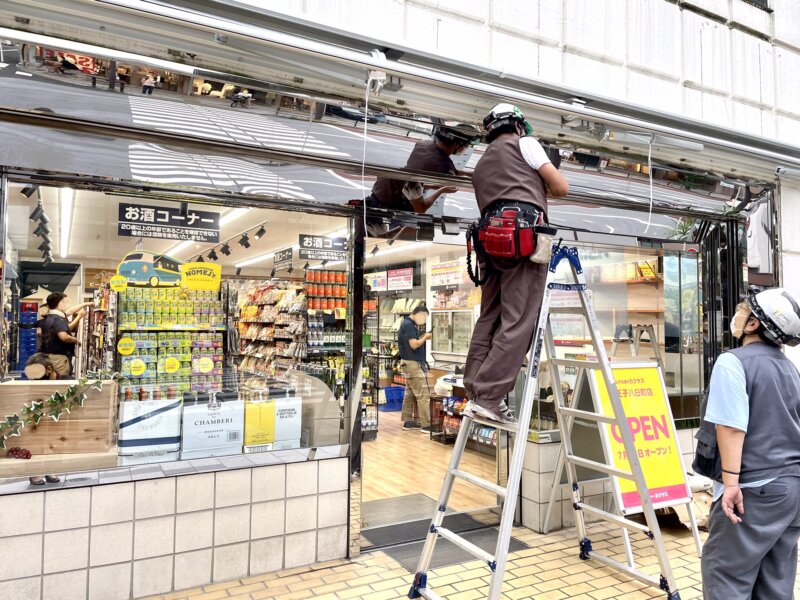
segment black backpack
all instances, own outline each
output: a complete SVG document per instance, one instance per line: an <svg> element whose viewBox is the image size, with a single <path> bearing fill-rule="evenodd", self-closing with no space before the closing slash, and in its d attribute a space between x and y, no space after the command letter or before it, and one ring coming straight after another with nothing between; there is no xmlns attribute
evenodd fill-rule
<svg viewBox="0 0 800 600"><path fill-rule="evenodd" d="M698 474L719 482L722 481L721 459L717 443L716 424L705 420L710 386L705 390L700 407L700 427L695 437L697 441L694 460L691 468Z"/></svg>
<svg viewBox="0 0 800 600"><path fill-rule="evenodd" d="M700 427L695 437L697 441L695 456L692 467L697 474L707 477L722 484L722 474L721 459L717 442L716 429L716 424L705 420L710 387L710 383L703 395L700 407L700 416L701 420Z"/></svg>

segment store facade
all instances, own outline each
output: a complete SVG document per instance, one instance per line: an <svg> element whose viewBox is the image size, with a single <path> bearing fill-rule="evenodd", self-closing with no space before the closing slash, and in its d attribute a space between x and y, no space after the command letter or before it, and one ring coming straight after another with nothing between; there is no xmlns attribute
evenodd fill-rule
<svg viewBox="0 0 800 600"><path fill-rule="evenodd" d="M95 315L87 317L85 351L86 368L101 363L123 375L50 427L66 427L90 406L106 436L94 435L93 452L63 443L60 462L0 460L19 469L6 475L3 511L33 510L35 519L2 532L7 551L35 557L14 565L0 584L22 597L44 597L71 584L73 597L124 597L159 593L357 554L375 523L366 516L370 502L405 502L413 493L434 498L442 478L433 472L423 483L415 464L398 460L394 447L419 448L416 459L446 456L448 447L436 438L395 432L400 415L376 410L403 378L393 363L396 324L416 302L430 306L435 333L429 352L432 391L441 398L441 433L457 428L458 409L446 410L445 399L453 397L479 298L465 275L463 231L476 214L468 180L404 171L401 166L414 138L390 159L380 160L374 148L401 146L401 131L384 131L364 154L341 141L354 136L338 123L308 124L304 137L274 121L262 131L256 121L217 113L210 121L157 122L130 101L131 124L108 112L105 121L83 121L66 106L57 106L55 118L28 112L6 99L3 127L10 135L48 145L50 153L21 143L3 155L4 266L13 321L22 332L23 303L42 302L57 276L76 303L91 298ZM653 198L638 156L602 172L588 170L585 147L563 150L573 193L568 202L551 204L551 216L565 242L578 245L585 259L609 348L635 326L651 327L667 380L674 417L681 422L684 452L690 452L693 422L712 358L728 344L723 332L744 285L745 233L742 214L728 214L724 183L710 178L698 194L657 175ZM440 218L374 210L367 218L401 223L418 231L413 242L356 236L363 212L346 204L368 193L365 177L380 175L464 187L444 204ZM547 439L554 425L546 388L536 407L521 503L521 523L540 531L558 446ZM508 445L478 431L472 453L478 468L502 482ZM58 383L11 381L13 411L57 389ZM560 324L559 349L565 356L583 352L586 328L566 317ZM490 525L497 500L466 494L457 510ZM211 229L188 234L172 221L151 238L156 219L195 219L211 219ZM759 180L748 185L774 214L774 182ZM60 487L33 488L26 477L55 471L63 476ZM61 543L84 549L68 565L52 558ZM591 482L586 488L593 501L607 503L605 483ZM209 289L190 289L188 272L215 282ZM414 512L376 524L388 526L422 519ZM558 524L569 525L569 506L560 503ZM49 236L53 263L42 259L44 235ZM71 207L71 228L60 231L65 205ZM19 371L19 334L9 372ZM31 217L40 199L48 221ZM774 260L764 273L775 282L779 273ZM384 489L404 478L415 488ZM95 152L87 161L74 152L77 147ZM240 126L235 135L212 125ZM21 446L30 430L8 443ZM34 233L43 222L52 232Z"/></svg>

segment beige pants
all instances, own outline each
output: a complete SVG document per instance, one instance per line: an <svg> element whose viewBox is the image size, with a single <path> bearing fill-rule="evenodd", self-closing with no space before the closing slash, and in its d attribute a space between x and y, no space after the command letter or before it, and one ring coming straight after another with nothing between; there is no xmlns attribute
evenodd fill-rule
<svg viewBox="0 0 800 600"><path fill-rule="evenodd" d="M48 357L53 365L54 368L58 374L64 377L71 375L72 370L71 367L71 358L65 355L53 354L48 354Z"/></svg>
<svg viewBox="0 0 800 600"><path fill-rule="evenodd" d="M416 404L422 427L430 427L431 423L430 412L430 395L426 371L423 368L418 362L414 361L401 360L400 365L401 370L406 380L406 386L402 408L401 419L403 423L412 420L414 405Z"/></svg>

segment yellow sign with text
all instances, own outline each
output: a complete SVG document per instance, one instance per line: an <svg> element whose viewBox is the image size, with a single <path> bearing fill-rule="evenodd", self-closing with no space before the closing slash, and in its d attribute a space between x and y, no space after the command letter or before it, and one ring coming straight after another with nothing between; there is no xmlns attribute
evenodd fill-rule
<svg viewBox="0 0 800 600"><path fill-rule="evenodd" d="M244 446L255 446L267 444L271 444L275 442L275 425L276 407L274 401L269 400L257 402L246 402L245 407L245 419Z"/></svg>
<svg viewBox="0 0 800 600"><path fill-rule="evenodd" d="M219 291L221 286L221 273L222 269L221 265L215 263L199 262L180 264L181 280L181 286L189 290L202 290Z"/></svg>
<svg viewBox="0 0 800 600"><path fill-rule="evenodd" d="M206 374L211 372L214 368L214 362L208 356L202 356L197 362L197 367L200 373Z"/></svg>
<svg viewBox="0 0 800 600"><path fill-rule="evenodd" d="M165 359L164 364L164 371L168 374L173 374L177 372L180 368L180 362L177 358L170 356Z"/></svg>
<svg viewBox="0 0 800 600"><path fill-rule="evenodd" d="M657 508L690 502L691 497L684 471L681 452L678 443L670 406L658 364L630 365L612 365L615 380L624 411L653 505ZM610 465L623 470L631 470L618 425L604 424L603 437ZM612 477L618 505L625 514L641 512L641 502L634 480ZM595 370L592 383L594 397L600 401L599 412L608 416L614 413L602 374L599 370Z"/></svg>
<svg viewBox="0 0 800 600"><path fill-rule="evenodd" d="M140 376L145 373L147 367L144 361L140 359L133 359L130 364L130 371L132 376L136 377Z"/></svg>
<svg viewBox="0 0 800 600"><path fill-rule="evenodd" d="M123 337L118 340L117 348L120 355L124 356L128 356L132 354L135 350L136 346L135 342L132 338L128 337Z"/></svg>
<svg viewBox="0 0 800 600"><path fill-rule="evenodd" d="M127 289L128 283L127 278L121 275L115 275L110 278L109 283L111 290L115 292L123 292Z"/></svg>

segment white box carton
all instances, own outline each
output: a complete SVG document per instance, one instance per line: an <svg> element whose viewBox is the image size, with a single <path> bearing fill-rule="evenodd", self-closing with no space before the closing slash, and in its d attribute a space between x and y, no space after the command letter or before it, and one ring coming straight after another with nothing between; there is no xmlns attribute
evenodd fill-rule
<svg viewBox="0 0 800 600"><path fill-rule="evenodd" d="M146 454L156 452L173 452L180 449L181 429L182 400L169 399L168 400L126 401L120 403L120 419L118 443L118 454L123 455Z"/></svg>
<svg viewBox="0 0 800 600"><path fill-rule="evenodd" d="M181 458L185 459L232 455L241 453L243 442L245 401L231 400L215 403L184 404L183 415L183 430L181 446Z"/></svg>

